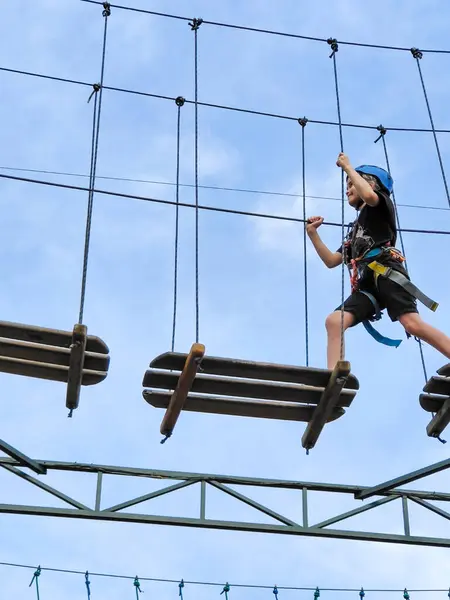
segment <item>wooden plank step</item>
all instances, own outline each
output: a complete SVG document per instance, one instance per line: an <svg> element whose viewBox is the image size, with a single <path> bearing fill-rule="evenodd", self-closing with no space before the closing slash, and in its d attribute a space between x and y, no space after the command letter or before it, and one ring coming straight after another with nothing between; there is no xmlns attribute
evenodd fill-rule
<svg viewBox="0 0 450 600"><path fill-rule="evenodd" d="M317 441L324 426L328 421L329 417L339 402L339 397L345 383L345 379L349 376L351 367L348 361L339 360L336 364L331 376L329 383L322 393L319 403L315 409L312 417L308 424L302 437L302 447L308 451L313 448Z"/></svg>
<svg viewBox="0 0 450 600"><path fill-rule="evenodd" d="M10 322L0 321L0 338L8 338L23 341L34 342L54 346L60 346L68 348L72 340L72 331L66 331ZM96 336L88 335L87 340L86 350L90 352L94 352L102 354L109 354L109 348L102 339Z"/></svg>
<svg viewBox="0 0 450 600"><path fill-rule="evenodd" d="M205 356L202 360L200 369L203 373L222 376L279 381L322 387L326 387L331 375L331 371L317 368L285 365L280 365L272 363L254 362L235 359ZM168 352L158 356L150 363L149 367L177 371L182 371L187 355L183 353L174 353ZM356 377L350 373L345 385L346 389L359 390L359 383Z"/></svg>
<svg viewBox="0 0 450 600"><path fill-rule="evenodd" d="M68 366L70 358L70 348L44 345L31 342L18 341L4 338L0 338L0 356L23 359L37 362ZM110 357L107 355L89 352L85 352L84 367L85 369L97 371L107 371L109 367Z"/></svg>
<svg viewBox="0 0 450 600"><path fill-rule="evenodd" d="M443 396L432 395L426 394L420 394L419 399L420 405L425 411L435 413L440 410L447 399L447 397Z"/></svg>
<svg viewBox="0 0 450 600"><path fill-rule="evenodd" d="M193 392L226 396L233 396L302 403L309 404L317 404L321 399L323 388L266 382L259 382L201 375L196 375L191 388ZM178 374L158 371L147 370L144 379L144 387L174 390L178 380ZM356 393L354 390L343 390L337 401L337 406L349 407Z"/></svg>
<svg viewBox="0 0 450 600"><path fill-rule="evenodd" d="M450 377L450 362L442 367L437 371L438 374L445 377Z"/></svg>
<svg viewBox="0 0 450 600"><path fill-rule="evenodd" d="M68 366L54 365L21 359L4 357L0 357L0 372L37 378L58 381L67 383L69 370ZM87 370L83 370L82 385L94 385L104 380L108 376L106 372Z"/></svg>
<svg viewBox="0 0 450 600"><path fill-rule="evenodd" d="M434 417L430 422L427 427L427 432L428 436L433 437L437 437L441 435L441 434L450 422L450 396L444 402L439 410Z"/></svg>
<svg viewBox="0 0 450 600"><path fill-rule="evenodd" d="M438 376L432 376L428 381L424 387L422 391L433 394L438 394L446 396L450 396L450 378Z"/></svg>
<svg viewBox="0 0 450 600"><path fill-rule="evenodd" d="M314 407L268 401L250 400L243 400L236 398L213 397L196 394L189 394L182 410L245 417L253 417L308 422L313 415ZM167 408L171 397L171 393L155 392L148 390L143 390L143 397L148 403L157 408ZM342 416L345 412L343 408L337 407L332 412L328 420L332 421Z"/></svg>

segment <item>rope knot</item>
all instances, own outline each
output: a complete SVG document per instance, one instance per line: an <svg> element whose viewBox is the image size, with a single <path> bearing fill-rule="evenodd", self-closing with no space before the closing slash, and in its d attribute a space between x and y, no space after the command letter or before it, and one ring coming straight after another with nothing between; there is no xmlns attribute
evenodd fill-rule
<svg viewBox="0 0 450 600"><path fill-rule="evenodd" d="M226 600L228 599L228 593L230 590L230 586L228 582L227 582L223 588L222 593L221 591L220 595L225 594L225 596Z"/></svg>
<svg viewBox="0 0 450 600"><path fill-rule="evenodd" d="M405 588L404 592L403 597L405 600L410 600L410 597L408 592L406 588Z"/></svg>
<svg viewBox="0 0 450 600"><path fill-rule="evenodd" d="M363 589L362 587L359 593L359 595L361 599L365 597L365 593Z"/></svg>
<svg viewBox="0 0 450 600"><path fill-rule="evenodd" d="M377 128L377 129L380 133L379 137L373 142L376 143L383 137L384 137L387 132L387 129L381 125L380 124Z"/></svg>
<svg viewBox="0 0 450 600"><path fill-rule="evenodd" d="M415 48L411 48L411 50L412 56L416 59L422 59L423 55L423 54L419 49Z"/></svg>
<svg viewBox="0 0 450 600"><path fill-rule="evenodd" d="M140 583L137 575L134 580L134 584L136 591L136 596L138 596L138 592L140 593L144 593L143 592L140 587Z"/></svg>
<svg viewBox="0 0 450 600"><path fill-rule="evenodd" d="M185 102L185 98L181 97L183 96L178 96L175 100L175 102L178 107L182 107L183 106Z"/></svg>
<svg viewBox="0 0 450 600"><path fill-rule="evenodd" d="M202 23L203 23L203 19L201 18L194 18L192 22L193 23L189 22L189 26L190 25L192 31L197 31Z"/></svg>
<svg viewBox="0 0 450 600"><path fill-rule="evenodd" d="M304 128L306 125L308 121L309 120L305 117L298 119L298 123Z"/></svg>
<svg viewBox="0 0 450 600"><path fill-rule="evenodd" d="M91 596L90 589L90 582L88 576L88 571L86 571L85 576L85 583L87 590L88 599L90 599L90 594Z"/></svg>
<svg viewBox="0 0 450 600"><path fill-rule="evenodd" d="M184 580L182 579L178 586L179 588L179 595L181 599L182 600L183 600L183 597L182 588L184 588Z"/></svg>
<svg viewBox="0 0 450 600"><path fill-rule="evenodd" d="M101 88L101 84L97 83L96 83L94 84L93 85L93 90L89 97L87 102L89 103L92 98L94 95L94 94L99 92Z"/></svg>
<svg viewBox="0 0 450 600"><path fill-rule="evenodd" d="M318 587L317 587L314 593L314 598L316 599L320 597L320 591Z"/></svg>
<svg viewBox="0 0 450 600"><path fill-rule="evenodd" d="M331 52L330 57L331 59L334 55L339 49L337 40L334 38L330 38L326 40L328 41L327 42L330 46L332 50L332 54Z"/></svg>
<svg viewBox="0 0 450 600"><path fill-rule="evenodd" d="M275 595L276 600L278 600L278 590L276 585L275 585L273 590L273 594Z"/></svg>
<svg viewBox="0 0 450 600"><path fill-rule="evenodd" d="M109 17L111 14L111 7L110 3L105 1L104 3L103 1L103 7L104 9L102 13L103 17Z"/></svg>

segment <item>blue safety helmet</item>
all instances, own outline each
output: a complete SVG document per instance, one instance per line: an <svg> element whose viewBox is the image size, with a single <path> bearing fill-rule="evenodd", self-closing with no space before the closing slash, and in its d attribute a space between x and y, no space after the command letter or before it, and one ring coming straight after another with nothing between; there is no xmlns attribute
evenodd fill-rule
<svg viewBox="0 0 450 600"><path fill-rule="evenodd" d="M368 174L376 177L382 186L391 194L393 189L393 180L390 174L385 170L379 167L371 165L362 165L355 168L357 172Z"/></svg>

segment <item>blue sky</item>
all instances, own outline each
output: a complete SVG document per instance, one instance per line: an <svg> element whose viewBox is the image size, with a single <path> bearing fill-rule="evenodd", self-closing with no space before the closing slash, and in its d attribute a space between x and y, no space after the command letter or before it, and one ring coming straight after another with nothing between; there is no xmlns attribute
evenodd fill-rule
<svg viewBox="0 0 450 600"><path fill-rule="evenodd" d="M95 196L85 315L89 332L103 338L111 349L111 368L107 380L95 388L83 390L80 409L68 420L63 386L54 383L0 374L2 438L36 458L264 477L370 485L447 457L447 448L425 436L429 417L418 404L423 377L417 343L405 340L397 351L378 345L359 327L347 336L347 355L361 388L346 416L325 429L316 448L307 458L300 443L304 425L183 413L172 439L161 447L159 427L163 413L148 406L142 398L141 378L151 358L171 348L174 209L169 206L99 195ZM445 550L367 543L0 515L0 561L175 579L348 588L447 588ZM305 363L302 225L205 211L200 213L200 339L209 354L293 364ZM3 293L0 297L1 319L71 330L78 316L87 193L1 180ZM207 26L199 29L199 100L315 120L337 121L333 71L328 44ZM123 0L123 5L326 38L410 47L447 48L449 9L436 1L325 2L300 7L292 0L272 4L266 0L220 3ZM85 174L89 172L92 103L87 104L90 88L2 72L0 172L21 175L9 169L36 169ZM301 191L301 131L297 122L199 107L199 184L296 193ZM99 80L103 21L100 6L76 1L18 0L3 7L0 29L0 66L90 82ZM105 85L193 99L193 34L186 22L114 9L109 21ZM176 109L174 102L105 90L97 175L167 182L175 181ZM337 57L343 121L360 124L429 128L428 117L415 61L409 53L340 45ZM448 206L432 136L428 133L389 132L386 137L398 204L434 206L430 209L399 207L402 227L449 230ZM436 314L420 311L432 324L448 331L450 286L437 264L448 248L448 236L403 235L411 273L417 285L441 304ZM340 147L337 127L308 124L305 130L307 195L340 198L340 174L335 162ZM340 270L328 271L316 258L308 244L310 365L326 365L324 317L340 302ZM179 303L176 350L188 351L195 338L194 210L180 209ZM301 217L300 198L199 189L200 204ZM425 54L421 64L437 128L450 129L448 55ZM353 164L384 162L383 150L373 130L344 128L344 146ZM41 578L41 600L84 598L83 578L44 573ZM5 472L0 474L1 502L60 504ZM98 179L99 188L174 201L174 186ZM182 107L181 182L194 183L192 104ZM355 526L398 532L402 506L394 502L354 520ZM51 473L44 480L91 504L95 487L91 479ZM439 536L450 535L449 524L415 506L410 508L413 532ZM92 579L92 598L134 598L131 582ZM157 488L157 483L129 480L126 489L112 483L105 489L105 503L112 504ZM1 567L1 598L27 592L32 574ZM262 493L253 497L297 519L301 509L300 499L291 495ZM318 520L354 506L349 498L333 498L334 506L314 493L310 518ZM212 494L211 510L217 518L255 518L249 510ZM192 490L183 490L171 499L154 501L154 511L183 514L184 502L195 501ZM340 221L339 201L308 199L308 214L322 214L329 221ZM175 598L177 586L144 584L145 597ZM448 472L413 487L448 490ZM429 375L446 362L430 347L424 349ZM266 598L270 591L232 589L230 598ZM323 239L334 248L340 244L340 228L322 227ZM221 590L185 588L185 598L211 598ZM402 330L385 316L378 328L388 335L403 337ZM87 186L84 177L42 175L42 179ZM438 135L445 167L449 164L450 136ZM193 188L181 187L180 201L194 202ZM313 597L286 591L278 598ZM354 216L346 206L346 222Z"/></svg>

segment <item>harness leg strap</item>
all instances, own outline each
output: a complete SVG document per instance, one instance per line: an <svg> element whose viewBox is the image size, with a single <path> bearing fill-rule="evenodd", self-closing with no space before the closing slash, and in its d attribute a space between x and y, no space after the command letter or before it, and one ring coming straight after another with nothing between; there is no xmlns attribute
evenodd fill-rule
<svg viewBox="0 0 450 600"><path fill-rule="evenodd" d="M382 275L395 282L406 290L428 308L434 312L438 308L439 304L428 297L407 278L401 273L395 270L380 264L376 261L374 261L367 266L379 275Z"/></svg>

